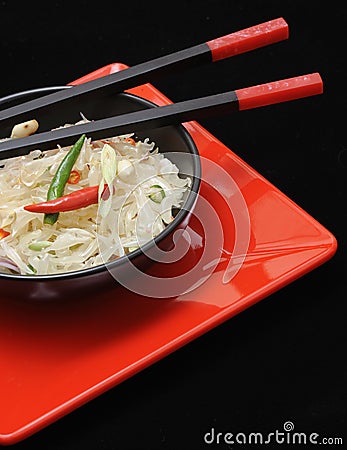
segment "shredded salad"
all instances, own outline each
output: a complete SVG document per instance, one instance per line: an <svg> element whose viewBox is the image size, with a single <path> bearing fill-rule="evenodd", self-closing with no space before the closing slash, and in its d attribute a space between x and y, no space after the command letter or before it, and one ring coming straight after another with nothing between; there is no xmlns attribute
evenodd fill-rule
<svg viewBox="0 0 347 450"><path fill-rule="evenodd" d="M70 272L96 266L130 253L155 237L173 220L173 210L182 206L184 195L191 183L191 179L181 177L178 169L149 139L135 141L133 134L95 141L84 137L78 156L71 168L60 202L70 205L70 209L60 209L56 215L35 212L42 202L46 202L52 182L73 147L61 147L48 151L35 150L27 155L0 161L0 272L27 275L43 275ZM88 192L93 199L85 200ZM48 221L47 216L55 216Z"/></svg>

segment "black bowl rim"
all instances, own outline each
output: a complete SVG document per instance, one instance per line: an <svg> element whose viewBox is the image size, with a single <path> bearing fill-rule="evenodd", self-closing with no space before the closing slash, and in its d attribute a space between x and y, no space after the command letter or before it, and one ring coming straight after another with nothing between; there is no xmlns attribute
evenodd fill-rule
<svg viewBox="0 0 347 450"><path fill-rule="evenodd" d="M192 210L196 201L201 182L201 162L199 152L196 144L186 128L182 124L172 125L188 143L192 154L197 156L193 158L193 166L195 175L192 178L192 184L187 198L182 208L171 223L167 225L163 231L157 236L138 249L115 260L104 263L94 267L68 272L45 275L24 275L0 273L0 279L7 279L19 281L35 281L39 282L70 279L90 276L96 274L110 270L114 270L122 266L125 262L136 258L142 255L164 239L178 227ZM0 100L0 105L32 94L47 93L62 89L70 88L70 86L52 86L54 87L37 88L8 95ZM156 104L137 95L122 92L118 95L134 98L144 105L151 107L159 107Z"/></svg>

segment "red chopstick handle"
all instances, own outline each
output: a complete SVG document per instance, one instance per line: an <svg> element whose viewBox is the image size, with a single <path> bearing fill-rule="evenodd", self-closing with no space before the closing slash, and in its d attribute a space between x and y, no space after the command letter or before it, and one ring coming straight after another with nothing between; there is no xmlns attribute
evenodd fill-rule
<svg viewBox="0 0 347 450"><path fill-rule="evenodd" d="M289 35L288 23L282 18L278 18L273 20L265 22L237 32L206 42L212 53L212 61L214 62L261 47L287 39Z"/></svg>
<svg viewBox="0 0 347 450"><path fill-rule="evenodd" d="M239 105L239 110L244 110L288 101L310 96L320 94L323 92L323 83L319 73L313 73L305 75L267 83L237 90L235 90Z"/></svg>

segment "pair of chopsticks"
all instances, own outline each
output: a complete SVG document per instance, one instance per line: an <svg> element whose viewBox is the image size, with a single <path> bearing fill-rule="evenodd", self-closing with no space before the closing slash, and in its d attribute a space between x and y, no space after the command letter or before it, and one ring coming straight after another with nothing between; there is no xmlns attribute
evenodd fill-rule
<svg viewBox="0 0 347 450"><path fill-rule="evenodd" d="M219 114L224 114L297 99L322 93L323 83L318 73L304 75L195 99L180 102L160 107L147 109L47 132L40 133L27 137L0 142L0 157L6 158L25 154L34 149L45 150L59 146L72 145L73 138L85 134L94 140L193 120L197 120ZM68 108L70 102L82 100L90 102L101 95L120 92L150 81L154 82L164 76L181 70L198 66L205 63L214 62L284 40L288 38L288 25L283 18L279 18L170 54L91 81L8 108L0 112L0 126L19 123L35 118L35 112L46 113L59 102Z"/></svg>

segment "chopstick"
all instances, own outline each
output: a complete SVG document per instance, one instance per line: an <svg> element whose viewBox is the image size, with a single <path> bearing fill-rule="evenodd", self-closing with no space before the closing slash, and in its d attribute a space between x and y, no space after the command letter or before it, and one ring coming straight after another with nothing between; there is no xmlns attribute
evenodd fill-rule
<svg viewBox="0 0 347 450"><path fill-rule="evenodd" d="M277 18L227 35L186 49L136 65L122 71L99 78L71 88L41 97L0 111L0 126L9 125L33 119L36 112L46 113L57 102L64 103L68 108L70 102L82 96L90 101L97 96L120 92L147 82L154 82L162 77L184 69L192 68L202 64L217 61L275 43L288 38L288 25L283 18Z"/></svg>
<svg viewBox="0 0 347 450"><path fill-rule="evenodd" d="M58 144L62 146L71 145L73 138L85 134L93 140L175 124L210 117L214 115L223 114L255 108L293 100L323 93L323 82L318 72L282 80L271 82L250 87L171 104L166 106L156 107L112 117L42 133L23 138L8 140L0 144L0 157L5 158L22 155L37 148L44 150L55 148Z"/></svg>

